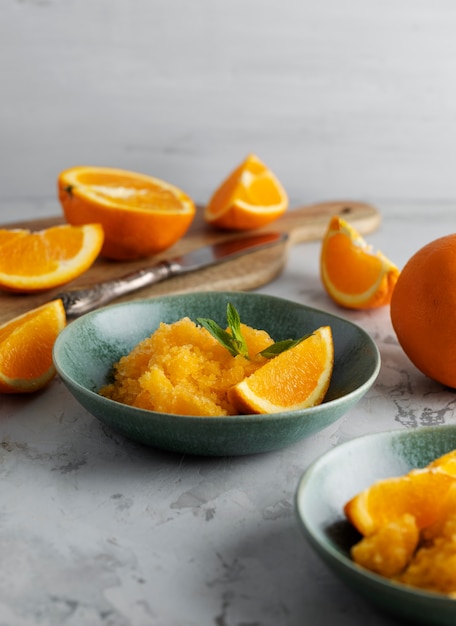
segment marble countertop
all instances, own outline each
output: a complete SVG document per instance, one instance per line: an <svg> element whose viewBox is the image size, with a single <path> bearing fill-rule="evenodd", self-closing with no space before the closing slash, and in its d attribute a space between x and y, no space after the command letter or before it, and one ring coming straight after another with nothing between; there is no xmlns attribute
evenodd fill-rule
<svg viewBox="0 0 456 626"><path fill-rule="evenodd" d="M366 312L345 311L332 304L323 291L318 274L319 242L295 245L282 275L259 290L329 311L350 319L371 334L380 349L383 364L376 384L353 410L322 432L280 451L246 457L208 458L177 455L144 447L125 439L100 424L75 401L57 377L45 391L29 397L3 396L0 400L0 486L0 625L19 626L51 625L68 626L292 626L329 623L378 626L394 624L343 585L316 556L300 532L295 516L294 497L299 479L311 462L329 449L362 434L391 429L407 429L455 422L456 395L420 374L399 347L390 321L388 307ZM432 222L423 207L403 204L378 206L384 216L380 228L366 238L401 267L416 250L429 240L454 230L454 209L449 204L435 205Z"/></svg>

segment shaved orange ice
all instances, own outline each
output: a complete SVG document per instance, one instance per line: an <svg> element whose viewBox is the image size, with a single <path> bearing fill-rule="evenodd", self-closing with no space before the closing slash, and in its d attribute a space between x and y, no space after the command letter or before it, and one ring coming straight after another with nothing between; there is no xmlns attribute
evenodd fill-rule
<svg viewBox="0 0 456 626"><path fill-rule="evenodd" d="M207 415L215 416L237 414L236 408L228 399L228 390L262 365L267 359L256 354L274 342L265 331L257 331L242 324L242 330L249 349L249 358L239 355L234 357L204 328L198 326L188 317L172 324L162 323L152 336L140 342L129 355L122 357L115 367L115 382L101 389L100 393L104 396L131 406L168 413L202 416Z"/></svg>
<svg viewBox="0 0 456 626"><path fill-rule="evenodd" d="M414 469L405 475L380 480L356 495L345 504L344 510L347 518L357 529L363 537L351 549L351 555L355 563L375 573L403 584L434 592L445 594L456 599L456 449L438 458L421 469Z"/></svg>
<svg viewBox="0 0 456 626"><path fill-rule="evenodd" d="M113 367L113 382L100 389L100 394L115 401L144 409L166 413L199 416L219 416L252 413L273 413L310 407L322 402L329 385L334 361L332 335L329 327L323 327L296 340L290 339L275 343L267 332L241 323L236 309L229 304L227 308L228 329L222 329L213 320L198 318L198 325L187 317L171 324L161 323L153 334L139 343L130 353L122 357Z"/></svg>

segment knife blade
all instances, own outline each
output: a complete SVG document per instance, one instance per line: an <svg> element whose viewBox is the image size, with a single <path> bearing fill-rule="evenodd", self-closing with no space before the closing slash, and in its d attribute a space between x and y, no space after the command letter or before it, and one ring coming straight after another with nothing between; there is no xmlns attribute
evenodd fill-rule
<svg viewBox="0 0 456 626"><path fill-rule="evenodd" d="M161 261L153 266L140 269L115 279L103 282L88 288L74 290L58 293L55 297L61 299L68 317L77 317L95 309L119 297L175 276L192 272L229 261L241 256L274 246L287 241L288 233L271 232L225 240L214 244L201 247L182 255Z"/></svg>

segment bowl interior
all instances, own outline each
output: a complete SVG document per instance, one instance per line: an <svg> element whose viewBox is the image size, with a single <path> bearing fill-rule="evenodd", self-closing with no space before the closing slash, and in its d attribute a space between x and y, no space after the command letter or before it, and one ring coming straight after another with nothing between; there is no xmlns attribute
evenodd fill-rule
<svg viewBox="0 0 456 626"><path fill-rule="evenodd" d="M350 559L350 547L361 537L344 518L343 506L353 496L379 479L403 475L413 468L423 467L439 456L456 448L456 426L440 426L407 431L394 431L363 436L342 444L320 457L304 474L299 483L296 495L296 510L299 522L306 537L311 545L333 571L347 583L379 607L383 609L419 623L434 624L454 624L456 620L456 602L442 595L425 592L394 583L357 566Z"/></svg>
<svg viewBox="0 0 456 626"><path fill-rule="evenodd" d="M174 450L178 443L180 451L188 450L189 436L195 441L203 436L200 452L207 449L207 438L212 437L212 449L235 454L241 447L244 453L279 447L322 428L336 419L361 397L374 382L380 368L380 358L376 345L365 331L342 318L286 300L261 294L239 292L204 292L137 301L110 306L84 316L68 325L57 339L54 349L54 361L58 372L72 393L97 417L117 428L125 429L126 414L131 422L141 422L139 430L125 433L148 443L156 443L157 428L167 430ZM204 418L188 416L167 416L165 424L162 414L128 407L99 396L97 390L110 380L112 366L121 356L126 354L140 341L155 331L161 322L172 323L186 316L194 320L199 317L211 318L224 328L226 324L226 308L229 301L236 307L243 322L256 328L267 330L274 340L297 338L325 324L329 324L334 332L335 364L330 386L324 404L304 411L296 411L264 416L232 416L225 418ZM231 442L226 441L230 428L238 430L230 434ZM284 421L286 417L293 421L293 429ZM220 424L224 424L224 432L219 432ZM247 440L241 445L240 439L247 436Z"/></svg>
<svg viewBox="0 0 456 626"><path fill-rule="evenodd" d="M172 323L186 316L194 320L198 317L210 317L223 327L226 323L226 308L228 301L233 303L239 310L242 321L254 327L266 330L275 341L301 336L324 324L331 324L335 346L335 365L330 387L324 402L341 397L357 389L369 379L378 366L378 351L369 336L357 326L341 318L289 301L257 294L217 293L202 293L139 301L111 306L84 316L67 327L59 337L55 357L60 368L82 386L95 392L108 381L113 363L126 354L140 341L154 332L162 321Z"/></svg>

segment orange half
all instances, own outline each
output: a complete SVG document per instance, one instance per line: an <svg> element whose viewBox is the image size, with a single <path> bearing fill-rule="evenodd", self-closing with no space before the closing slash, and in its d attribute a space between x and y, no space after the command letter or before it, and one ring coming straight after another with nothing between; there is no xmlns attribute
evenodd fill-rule
<svg viewBox="0 0 456 626"><path fill-rule="evenodd" d="M288 195L279 180L267 166L255 154L250 154L221 184L216 190L210 200L205 210L205 220L211 225L226 229L243 230L258 228L275 220L285 212L288 207Z"/></svg>
<svg viewBox="0 0 456 626"><path fill-rule="evenodd" d="M153 255L171 246L185 234L193 220L196 212L194 202L181 190L169 183L147 175L114 168L83 166L70 168L61 172L58 178L58 195L67 221L71 224L79 225L94 222L102 224L105 236L102 254L106 257L119 260L130 260Z"/></svg>
<svg viewBox="0 0 456 626"><path fill-rule="evenodd" d="M81 227L67 225L57 226L35 232L24 230L14 231L0 230L0 289L19 292L38 292L60 286L79 276L91 266L99 254L103 243L103 228L98 224L89 224Z"/></svg>
<svg viewBox="0 0 456 626"><path fill-rule="evenodd" d="M293 347L279 354L260 367L251 375L230 389L229 398L237 410L241 413L273 413L306 408L320 404L323 400L329 386L334 364L334 349L331 328L327 325L318 329L310 336Z"/></svg>
<svg viewBox="0 0 456 626"><path fill-rule="evenodd" d="M389 304L396 283L400 273L398 268L380 251L375 252L352 226L338 216L333 216L330 221L322 242L320 261L320 274L323 285L329 296L338 304L344 307L356 309L363 309L379 307Z"/></svg>
<svg viewBox="0 0 456 626"><path fill-rule="evenodd" d="M52 354L53 346L58 334L66 326L66 315L61 299L53 301L15 318L0 326L0 393L30 393L42 388L55 376L56 371L53 363Z"/></svg>

